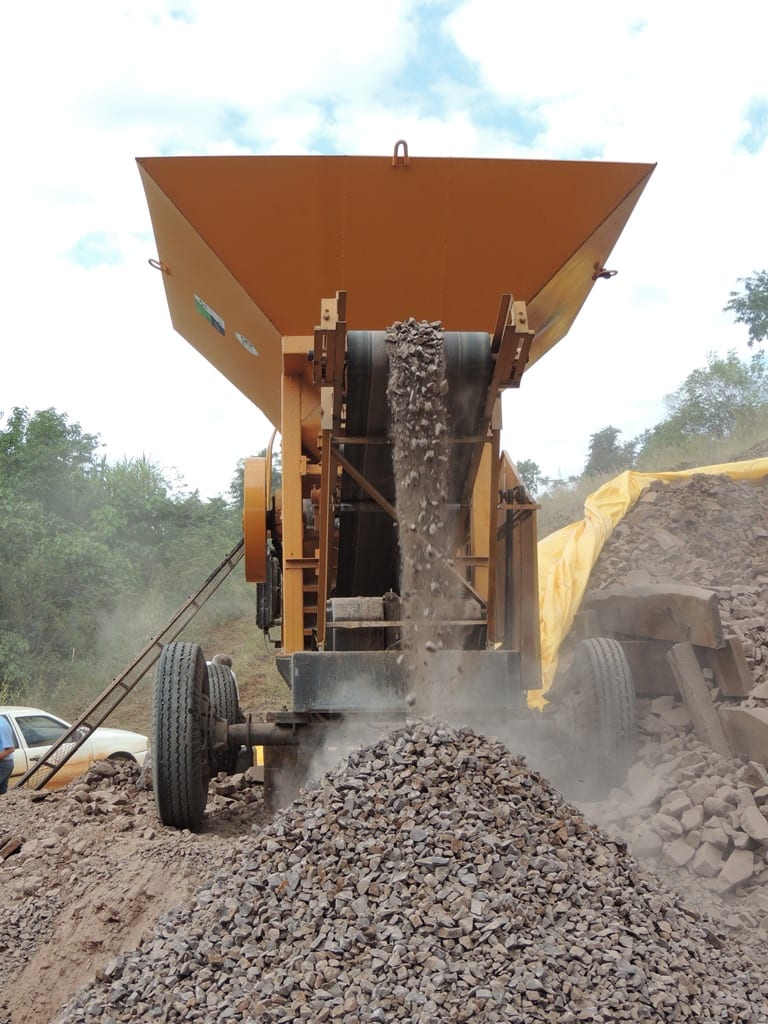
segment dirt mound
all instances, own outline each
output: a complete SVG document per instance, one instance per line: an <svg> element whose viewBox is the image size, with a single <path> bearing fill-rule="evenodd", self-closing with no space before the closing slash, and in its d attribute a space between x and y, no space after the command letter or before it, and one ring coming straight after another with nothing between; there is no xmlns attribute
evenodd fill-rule
<svg viewBox="0 0 768 1024"><path fill-rule="evenodd" d="M0 958L0 1021L4 1024L21 1024L31 1019L49 1020L61 1005L105 963L119 951L133 947L159 916L193 894L231 845L231 835L266 820L259 787L249 785L242 777L215 782L205 831L200 835L166 829L159 823L151 791L139 787L139 773L136 765L99 763L80 779L55 792L10 791L2 800L0 848L19 848L0 862L0 916L3 921L3 954Z"/></svg>
<svg viewBox="0 0 768 1024"><path fill-rule="evenodd" d="M765 478L757 482L737 481L724 476L698 474L682 481L653 483L607 541L590 576L590 588L597 589L613 584L681 582L713 590L718 594L720 615L726 633L740 638L756 683L764 681L768 670L768 497Z"/></svg>
<svg viewBox="0 0 768 1024"><path fill-rule="evenodd" d="M740 455L736 461L744 461L768 457L768 440L761 441Z"/></svg>
<svg viewBox="0 0 768 1024"><path fill-rule="evenodd" d="M764 960L768 944L768 774L763 766L718 755L698 741L683 701L667 696L641 702L641 751L625 785L602 802L583 807L590 818L628 842L630 850L683 894L690 905L714 917L747 945L757 963ZM755 684L747 700L724 698L715 688L710 691L715 704L728 703L750 707L768 707L768 507L765 482L734 481L724 476L696 475L687 480L653 484L609 538L591 574L590 587L596 589L613 585L676 582L704 587L716 593L725 634L736 637L743 647Z"/></svg>

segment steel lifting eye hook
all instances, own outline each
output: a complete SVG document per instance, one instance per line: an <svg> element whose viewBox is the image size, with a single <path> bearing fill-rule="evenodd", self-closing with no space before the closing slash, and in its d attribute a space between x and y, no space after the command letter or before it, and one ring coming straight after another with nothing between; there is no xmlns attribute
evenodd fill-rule
<svg viewBox="0 0 768 1024"><path fill-rule="evenodd" d="M592 280L595 281L599 279L609 279L615 276L618 272L614 270L609 270L604 267L596 263L594 266L594 272L592 276Z"/></svg>
<svg viewBox="0 0 768 1024"><path fill-rule="evenodd" d="M392 167L403 166L407 167L409 163L408 145L405 139L399 139L395 144L392 162ZM402 154L399 158L399 151L402 146ZM400 164L397 163L400 158Z"/></svg>
<svg viewBox="0 0 768 1024"><path fill-rule="evenodd" d="M149 265L154 269L158 270L166 274L170 273L169 267L161 261L157 259L151 258L148 261Z"/></svg>

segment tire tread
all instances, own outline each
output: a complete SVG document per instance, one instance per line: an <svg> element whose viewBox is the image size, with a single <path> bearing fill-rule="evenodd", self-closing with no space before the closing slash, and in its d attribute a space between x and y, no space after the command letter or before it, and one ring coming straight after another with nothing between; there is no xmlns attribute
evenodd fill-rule
<svg viewBox="0 0 768 1024"><path fill-rule="evenodd" d="M199 831L207 800L208 767L203 758L202 715L202 699L207 687L207 669L200 646L192 643L181 642L164 645L158 665L153 700L153 741L152 745L153 783L158 812L164 825Z"/></svg>

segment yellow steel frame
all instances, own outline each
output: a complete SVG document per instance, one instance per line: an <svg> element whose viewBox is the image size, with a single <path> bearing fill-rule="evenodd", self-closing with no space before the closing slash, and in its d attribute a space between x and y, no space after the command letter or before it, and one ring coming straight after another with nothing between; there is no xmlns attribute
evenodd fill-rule
<svg viewBox="0 0 768 1024"><path fill-rule="evenodd" d="M351 465L338 448L343 441L345 326L338 314L343 312L346 296L337 294L336 300L321 300L323 325L312 335L284 338L282 388L283 511L282 518L283 566L283 611L282 648L285 654L326 646L325 606L333 583L333 502L343 469L396 520L397 510ZM508 456L500 450L501 424L499 390L509 385L513 368L518 380L526 367L521 354L530 335L524 304L504 295L502 325L492 345L495 368L480 433L474 442L473 478L467 482L467 493L471 495L469 515L456 554L456 572L466 589L486 609L489 645L525 651L530 687L534 687L538 652L538 626L534 630L531 608L537 610L535 563L535 506L529 501L514 505L514 511L527 513L500 542L502 527L512 506L502 496L522 485ZM314 443L318 455L308 454L305 442L307 422L316 419L319 428ZM317 520L310 529L304 511L309 494L316 494ZM511 556L522 569L510 588L507 561ZM510 600L520 607L513 615L506 607Z"/></svg>
<svg viewBox="0 0 768 1024"><path fill-rule="evenodd" d="M487 606L489 643L521 651L534 678L538 641L535 559L535 505L523 499L513 464L499 450L498 391L519 385L523 372L565 336L596 281L611 275L604 266L653 170L653 165L598 162L414 158L400 139L393 160L376 157L226 157L142 158L138 162L158 248L151 265L161 272L174 327L264 413L282 435L283 649L287 654L325 643L325 604L334 579L333 501L341 470L351 471L335 441L343 436L344 362L346 331L379 329L406 316L441 322L445 331L489 330L494 369L463 497L471 500L471 514L462 523L456 565L466 588ZM270 498L263 470L252 467L246 482L245 531L260 549L246 556L249 578L260 578L266 570L265 510ZM320 323L312 335L304 335L320 297L341 283L343 289L321 302ZM383 500L367 482L359 481L377 501ZM495 326L489 316L501 296Z"/></svg>

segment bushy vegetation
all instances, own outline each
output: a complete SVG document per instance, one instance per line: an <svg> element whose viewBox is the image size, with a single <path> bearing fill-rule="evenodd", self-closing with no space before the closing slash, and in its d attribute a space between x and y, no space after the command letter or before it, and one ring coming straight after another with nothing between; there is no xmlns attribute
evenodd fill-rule
<svg viewBox="0 0 768 1024"><path fill-rule="evenodd" d="M583 475L540 495L538 499L540 506L537 518L538 534L541 538L583 518L584 502L588 496L621 472L630 468L642 472L663 472L742 460L754 446L768 443L768 406L760 417L756 418L751 428L737 431L727 439L699 438L679 443L658 451L652 459L640 459L633 466L625 465L615 470L589 476Z"/></svg>
<svg viewBox="0 0 768 1024"><path fill-rule="evenodd" d="M544 536L582 517L584 500L604 483L623 471L658 472L718 464L739 459L754 446L768 437L768 371L763 350L742 361L731 351L723 358L710 353L706 367L694 370L676 390L664 398L668 416L653 428L626 443L620 440L621 432L611 425L592 435L583 473L566 480L544 480L535 463L525 461L518 464L518 471L542 505L538 518L539 535Z"/></svg>
<svg viewBox="0 0 768 1024"><path fill-rule="evenodd" d="M242 536L241 508L223 497L203 502L197 493L174 490L155 465L142 456L110 465L100 454L100 442L53 408L34 413L16 407L0 424L0 703L30 701L53 704L60 689L101 688L141 649ZM230 587L226 596L231 608L242 608L247 596Z"/></svg>
<svg viewBox="0 0 768 1024"><path fill-rule="evenodd" d="M723 357L710 352L706 365L691 372L679 387L663 399L668 414L660 423L632 440L620 441L621 431L610 425L592 435L583 472L568 479L548 479L533 460L517 461L518 472L532 494L550 505L575 507L578 497L587 495L612 476L629 469L651 472L686 468L728 461L762 438L768 417L768 370L763 349L759 349L747 360L740 360L733 349ZM739 280L743 290L732 290L723 311L733 313L735 322L748 327L748 347L759 345L768 338L768 271L763 270ZM547 516L542 516L539 521L546 526ZM553 522L563 517L555 515Z"/></svg>
<svg viewBox="0 0 768 1024"><path fill-rule="evenodd" d="M732 291L723 311L733 313L735 322L747 325L749 337L748 344L751 348L754 344L764 342L768 337L768 271L762 270L738 281L744 288L740 291Z"/></svg>

